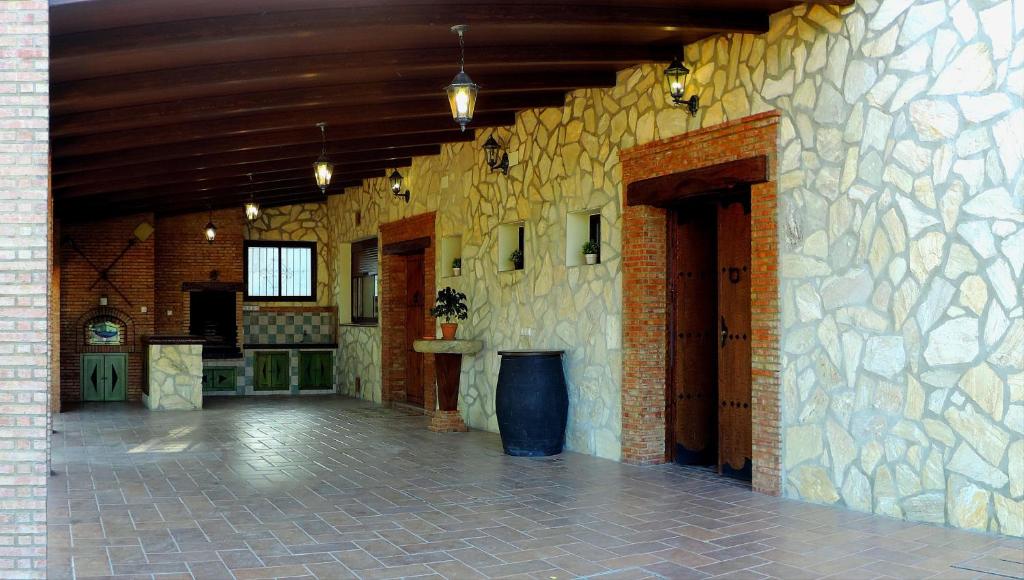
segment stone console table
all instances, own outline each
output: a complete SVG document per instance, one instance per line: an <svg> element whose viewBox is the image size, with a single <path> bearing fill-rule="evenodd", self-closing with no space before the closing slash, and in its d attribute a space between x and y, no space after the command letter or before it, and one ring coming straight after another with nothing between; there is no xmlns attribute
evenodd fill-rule
<svg viewBox="0 0 1024 580"><path fill-rule="evenodd" d="M482 341L472 340L415 340L412 347L416 352L433 354L435 359L435 367L438 409L433 415L429 429L435 432L462 432L469 431L458 411L459 386L462 356L474 354L480 351L483 346Z"/></svg>
<svg viewBox="0 0 1024 580"><path fill-rule="evenodd" d="M202 386L203 364L202 355L204 342L202 338L190 336L152 336L145 339L147 351L145 361L146 382L142 401L150 410L197 410L202 408L203 397Z"/></svg>

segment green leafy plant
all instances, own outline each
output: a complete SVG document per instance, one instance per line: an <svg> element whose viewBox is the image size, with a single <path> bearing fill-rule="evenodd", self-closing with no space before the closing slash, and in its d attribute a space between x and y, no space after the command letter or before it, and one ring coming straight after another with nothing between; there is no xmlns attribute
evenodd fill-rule
<svg viewBox="0 0 1024 580"><path fill-rule="evenodd" d="M522 251L517 249L510 254L510 259L516 269L522 269L524 262L524 255Z"/></svg>
<svg viewBox="0 0 1024 580"><path fill-rule="evenodd" d="M468 308L466 302L466 295L450 287L446 287L438 291L434 307L430 309L430 313L433 317L444 319L446 323L450 323L454 320L465 320L468 316Z"/></svg>
<svg viewBox="0 0 1024 580"><path fill-rule="evenodd" d="M461 258L454 258L452 262L452 268L461 268L462 263Z"/></svg>
<svg viewBox="0 0 1024 580"><path fill-rule="evenodd" d="M599 254L600 250L600 245L597 241L593 240L589 240L583 244L582 249L583 254Z"/></svg>

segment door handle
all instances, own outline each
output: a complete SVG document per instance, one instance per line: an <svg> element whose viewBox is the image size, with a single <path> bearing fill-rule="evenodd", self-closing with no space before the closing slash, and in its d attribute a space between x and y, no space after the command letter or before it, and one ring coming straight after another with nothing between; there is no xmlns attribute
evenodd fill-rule
<svg viewBox="0 0 1024 580"><path fill-rule="evenodd" d="M721 349L725 346L728 334L728 328L724 316L721 316L721 330L720 334L721 340Z"/></svg>

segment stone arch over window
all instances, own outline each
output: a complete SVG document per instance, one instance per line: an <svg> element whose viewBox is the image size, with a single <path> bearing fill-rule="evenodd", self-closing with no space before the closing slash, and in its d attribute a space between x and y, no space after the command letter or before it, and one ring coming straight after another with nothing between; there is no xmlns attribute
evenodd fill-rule
<svg viewBox="0 0 1024 580"><path fill-rule="evenodd" d="M134 321L130 315L116 308L101 306L86 312L76 321L76 329L75 342L84 353L95 352L135 352L139 344ZM117 341L110 338L110 333L116 333ZM102 340L94 340L98 337L107 339L110 343L106 343Z"/></svg>

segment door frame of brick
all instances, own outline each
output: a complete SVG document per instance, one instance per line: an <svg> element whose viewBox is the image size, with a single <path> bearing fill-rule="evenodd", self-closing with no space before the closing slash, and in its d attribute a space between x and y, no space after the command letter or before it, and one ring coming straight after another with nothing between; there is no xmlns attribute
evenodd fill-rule
<svg viewBox="0 0 1024 580"><path fill-rule="evenodd" d="M381 366L382 402L387 403L402 403L406 402L405 343L405 305L406 295L405 272L405 255L389 255L384 248L392 244L429 238L429 244L424 249L424 327L429 332L435 330L435 319L429 315L430 300L435 295L435 256L436 252L435 233L435 212L429 212L380 225L379 239L380 249L380 303L379 312L381 331ZM423 407L427 415L432 415L436 407L436 391L433 387L434 363L432 356L424 355L423 373L424 385Z"/></svg>
<svg viewBox="0 0 1024 580"><path fill-rule="evenodd" d="M669 365L668 209L647 205L628 205L630 185L649 179L758 156L768 157L768 181L750 186L752 241L751 256L752 278L751 298L752 330L752 487L757 491L778 496L781 489L779 294L778 280L777 183L776 167L779 112L769 111L620 151L623 180L623 309L622 456L625 463L650 464L667 462L666 435L666 406L670 372Z"/></svg>

